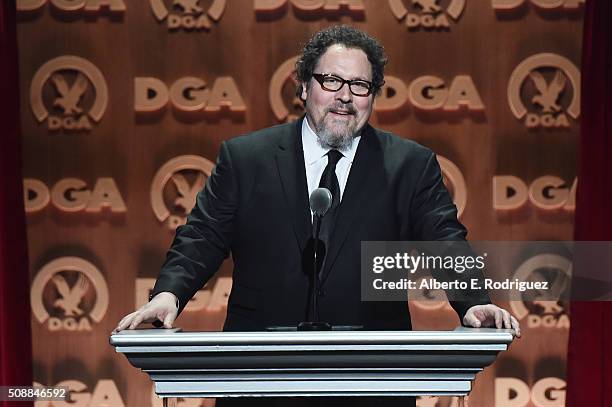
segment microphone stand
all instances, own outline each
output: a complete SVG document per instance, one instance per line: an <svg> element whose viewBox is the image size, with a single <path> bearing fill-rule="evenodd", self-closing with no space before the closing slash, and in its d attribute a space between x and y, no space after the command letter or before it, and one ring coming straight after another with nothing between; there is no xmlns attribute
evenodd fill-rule
<svg viewBox="0 0 612 407"><path fill-rule="evenodd" d="M319 261L318 250L320 239L319 240L321 216L315 213L313 217L314 241L313 268L312 272L311 285L312 288L310 306L310 316L311 321L300 323L297 328L298 331L318 331L331 330L332 328L329 323L318 321L317 294L318 296L318 277Z"/></svg>

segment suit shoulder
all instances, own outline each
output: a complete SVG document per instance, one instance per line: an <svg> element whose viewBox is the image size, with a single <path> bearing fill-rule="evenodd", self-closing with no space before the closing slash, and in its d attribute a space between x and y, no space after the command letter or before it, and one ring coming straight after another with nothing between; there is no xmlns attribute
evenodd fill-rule
<svg viewBox="0 0 612 407"><path fill-rule="evenodd" d="M238 151L245 150L247 151L255 149L257 150L269 148L275 146L284 139L292 136L295 131L296 125L293 121L292 123L281 124L258 130L229 139L225 143L229 149Z"/></svg>
<svg viewBox="0 0 612 407"><path fill-rule="evenodd" d="M393 133L386 131L374 128L374 131L380 143L380 145L385 154L398 155L404 155L408 154L412 157L421 157L428 158L435 154L432 150L412 140L405 138L403 138Z"/></svg>

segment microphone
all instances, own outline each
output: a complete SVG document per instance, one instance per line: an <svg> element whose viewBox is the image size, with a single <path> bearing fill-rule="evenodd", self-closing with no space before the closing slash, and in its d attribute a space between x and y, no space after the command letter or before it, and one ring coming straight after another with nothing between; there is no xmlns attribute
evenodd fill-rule
<svg viewBox="0 0 612 407"><path fill-rule="evenodd" d="M333 198L331 192L326 188L316 188L312 193L309 200L310 208L314 215L320 218L324 216L330 208L332 204Z"/></svg>
<svg viewBox="0 0 612 407"><path fill-rule="evenodd" d="M314 240L313 263L313 268L311 280L311 287L310 316L309 321L300 323L297 329L304 331L332 330L330 324L317 321L318 317L317 306L318 282L319 256L317 255L319 242L320 224L322 219L331 207L333 199L332 195L329 189L325 188L317 188L311 194L309 200L311 210L313 213L313 236Z"/></svg>

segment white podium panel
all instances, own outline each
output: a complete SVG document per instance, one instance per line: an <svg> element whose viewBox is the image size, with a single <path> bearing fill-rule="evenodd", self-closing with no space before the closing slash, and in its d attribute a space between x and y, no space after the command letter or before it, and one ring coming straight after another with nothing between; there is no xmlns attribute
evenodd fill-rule
<svg viewBox="0 0 612 407"><path fill-rule="evenodd" d="M513 339L512 331L486 328L474 329L461 327L453 331L336 331L302 332L182 332L178 329L166 330L161 329L124 331L111 336L110 343L128 358L131 364L147 373L155 384L155 391L162 398L190 397L325 396L422 396L426 395L463 396L470 392L476 374L494 361L498 353L506 350Z"/></svg>

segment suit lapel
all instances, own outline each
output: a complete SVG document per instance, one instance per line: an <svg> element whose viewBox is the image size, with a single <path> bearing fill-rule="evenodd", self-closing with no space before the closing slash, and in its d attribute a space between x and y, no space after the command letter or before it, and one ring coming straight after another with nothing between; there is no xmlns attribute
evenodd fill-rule
<svg viewBox="0 0 612 407"><path fill-rule="evenodd" d="M380 166L382 160L381 149L373 128L368 124L365 128L352 165L337 216L336 222L321 277L322 285L329 275L332 268L353 224L357 222L358 215L367 207L367 194L376 189L377 177L372 175Z"/></svg>
<svg viewBox="0 0 612 407"><path fill-rule="evenodd" d="M295 122L291 129L290 133L283 137L279 144L276 159L278 171L287 205L289 209L295 235L301 252L303 251L308 240L312 234L312 227L307 184L301 135L302 119Z"/></svg>

